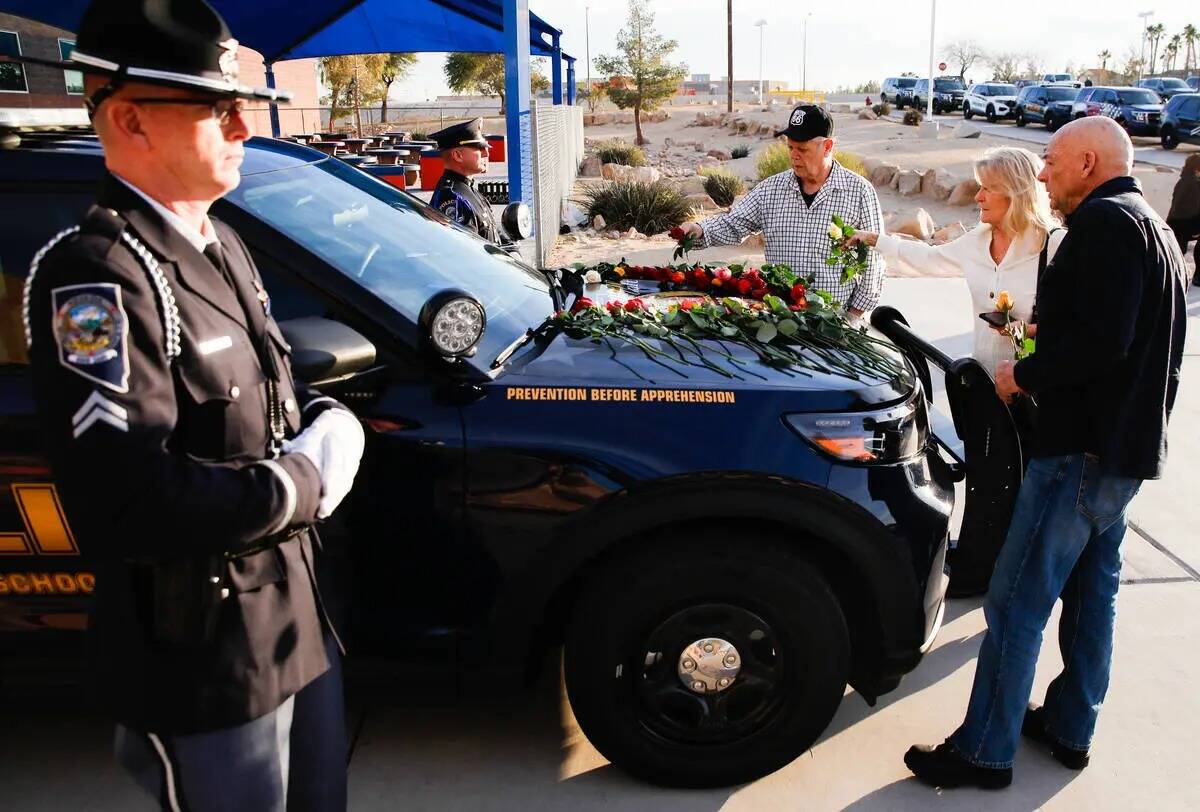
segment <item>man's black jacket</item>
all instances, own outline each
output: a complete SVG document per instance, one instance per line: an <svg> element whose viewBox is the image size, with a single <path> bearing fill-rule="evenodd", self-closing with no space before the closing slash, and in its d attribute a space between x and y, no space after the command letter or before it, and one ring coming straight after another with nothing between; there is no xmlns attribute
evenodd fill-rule
<svg viewBox="0 0 1200 812"><path fill-rule="evenodd" d="M1120 176L1097 187L1067 219L1068 233L1039 283L1037 304L1039 316L1036 353L1016 364L1014 372L1018 386L1036 396L1040 416L1033 456L1051 456L1085 452L1098 455L1105 473L1141 479L1160 478L1167 454L1167 424L1179 384L1186 320L1186 279L1182 255L1171 231L1145 200L1136 179Z"/></svg>

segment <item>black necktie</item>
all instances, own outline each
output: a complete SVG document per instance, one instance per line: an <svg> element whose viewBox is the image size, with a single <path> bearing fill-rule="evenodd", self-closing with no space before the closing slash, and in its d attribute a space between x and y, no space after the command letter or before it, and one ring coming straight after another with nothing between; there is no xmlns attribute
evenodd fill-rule
<svg viewBox="0 0 1200 812"><path fill-rule="evenodd" d="M204 249L203 253L223 276L234 292L241 306L257 351L264 374L273 381L279 381L279 372L275 357L269 346L270 339L266 331L266 321L267 317L263 301L258 298L248 279L241 278L249 274L236 274L219 242L211 242Z"/></svg>

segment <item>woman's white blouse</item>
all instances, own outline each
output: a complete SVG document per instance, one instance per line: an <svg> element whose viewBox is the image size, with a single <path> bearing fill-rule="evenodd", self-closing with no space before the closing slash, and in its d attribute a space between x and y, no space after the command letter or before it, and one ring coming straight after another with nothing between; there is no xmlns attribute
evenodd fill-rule
<svg viewBox="0 0 1200 812"><path fill-rule="evenodd" d="M982 224L952 242L936 246L887 234L880 235L876 248L889 265L903 267L912 272L938 276L965 275L972 301L971 319L974 333L973 355L993 377L999 361L1015 359L1012 343L987 325L977 314L996 310L995 298L1001 290L1007 290L1015 302L1012 312L1012 319L1028 321L1035 301L1039 256L1045 240L1044 233L1037 229L1030 229L1013 241L999 266L994 263L990 255L991 225ZM1051 234L1048 259L1053 257L1066 232L1060 229Z"/></svg>

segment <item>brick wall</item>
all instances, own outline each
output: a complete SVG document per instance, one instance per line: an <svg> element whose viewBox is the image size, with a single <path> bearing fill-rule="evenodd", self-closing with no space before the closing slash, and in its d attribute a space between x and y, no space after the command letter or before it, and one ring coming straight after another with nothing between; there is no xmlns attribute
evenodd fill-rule
<svg viewBox="0 0 1200 812"><path fill-rule="evenodd" d="M293 91L295 101L290 105L279 106L281 130L283 135L319 129L317 63L316 59L303 59L278 63L275 67L276 87ZM77 108L83 106L83 95L68 93L64 71L56 68L27 64L23 66L28 87L28 93L0 93L0 108ZM17 32L22 54L45 59L60 59L59 39L74 41L73 33L9 14L0 13L0 30ZM244 85L266 86L265 70L261 55L243 46L239 50L239 79ZM258 134L271 135L268 107L265 103L251 102L248 119Z"/></svg>

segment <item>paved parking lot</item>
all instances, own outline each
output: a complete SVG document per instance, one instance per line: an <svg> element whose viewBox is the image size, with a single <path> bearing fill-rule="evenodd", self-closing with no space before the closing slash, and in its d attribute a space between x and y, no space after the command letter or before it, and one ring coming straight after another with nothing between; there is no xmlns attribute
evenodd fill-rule
<svg viewBox="0 0 1200 812"><path fill-rule="evenodd" d="M467 704L453 704L436 685L417 687L410 676L395 676L392 690L354 691L350 716L355 738L350 774L352 810L652 810L656 812L706 812L718 810L1030 810L1186 810L1200 808L1194 738L1200 727L1200 538L1200 506L1195 485L1200 472L1200 294L1194 289L1189 296L1189 351L1171 441L1171 461L1166 479L1146 486L1132 511L1138 530L1127 537L1124 581L1119 608L1115 670L1089 768L1080 774L1067 771L1038 750L1021 746L1013 788L997 793L931 790L910 779L900 759L911 742L936 742L959 722L966 701L984 620L977 600L953 602L937 644L917 670L873 709L849 692L827 732L813 749L777 773L746 786L714 791L671 791L639 784L606 764L575 726L552 668L537 689L516 699L475 695ZM0 740L0 808L16 810L133 810L150 808L110 761L108 728L85 711L76 691L61 691L58 701L6 694L0 706L5 731ZM964 280L899 279L888 281L884 300L900 307L916 327L953 355L969 349L971 316ZM1038 697L1060 664L1053 633L1045 639L1035 692Z"/></svg>

